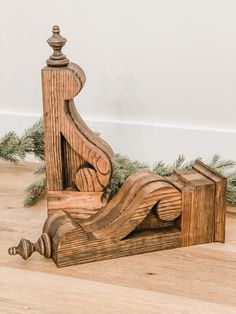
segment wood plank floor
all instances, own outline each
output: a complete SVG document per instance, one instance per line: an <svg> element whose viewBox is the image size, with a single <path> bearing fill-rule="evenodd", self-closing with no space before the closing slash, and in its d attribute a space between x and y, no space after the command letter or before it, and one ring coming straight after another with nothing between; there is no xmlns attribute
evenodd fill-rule
<svg viewBox="0 0 236 314"><path fill-rule="evenodd" d="M33 172L37 165L31 163L14 165L1 161L0 168L0 313L128 313L236 313L236 210L230 207L227 216L226 244L216 243L152 253L75 266L61 269L57 269L52 261L35 253L27 262L18 257L8 256L7 247L17 244L22 236L36 241L40 234L46 215L46 205L44 199L34 208L23 208L22 203L24 195L24 188L36 178Z"/></svg>

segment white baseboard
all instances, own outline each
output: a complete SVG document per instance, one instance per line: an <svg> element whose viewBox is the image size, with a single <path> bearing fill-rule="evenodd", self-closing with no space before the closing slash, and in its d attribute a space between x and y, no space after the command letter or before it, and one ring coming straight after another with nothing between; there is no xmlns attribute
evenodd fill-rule
<svg viewBox="0 0 236 314"><path fill-rule="evenodd" d="M2 137L6 132L13 131L20 135L23 134L23 133L25 129L30 127L40 118L40 114L25 114L10 112L4 112L0 111L0 137Z"/></svg>
<svg viewBox="0 0 236 314"><path fill-rule="evenodd" d="M99 133L112 147L115 152L128 156L132 159L149 162L151 164L161 160L168 162L174 161L179 154L185 154L187 161L200 156L207 160L215 153L219 153L222 157L236 160L236 130L232 130L199 128L168 125L160 125L156 124L150 125L141 123L114 121L100 121L92 119L85 120L93 130ZM37 115L0 112L0 136L9 131L13 130L20 134L27 128L37 121L40 115Z"/></svg>

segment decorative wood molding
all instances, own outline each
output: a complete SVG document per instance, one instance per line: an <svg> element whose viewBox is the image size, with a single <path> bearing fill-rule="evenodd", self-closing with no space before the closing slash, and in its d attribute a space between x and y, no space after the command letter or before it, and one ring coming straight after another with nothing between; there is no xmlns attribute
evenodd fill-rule
<svg viewBox="0 0 236 314"><path fill-rule="evenodd" d="M26 239L21 239L18 245L18 246L11 247L8 251L9 255L14 255L18 254L22 256L22 258L26 260L27 259L35 252L37 252L43 255L47 258L51 257L52 251L52 247L51 240L50 236L46 233L42 233L42 235L41 235L36 243L33 243Z"/></svg>
<svg viewBox="0 0 236 314"><path fill-rule="evenodd" d="M69 63L65 67L65 57L61 52L61 48L65 43L66 40L59 35L59 27L54 26L53 31L54 35L48 40L54 51L53 55L49 58L47 62L50 66L45 67L42 71L42 78L44 117L45 139L45 151L48 191L62 191L69 187L77 188L82 192L94 192L103 191L109 182L112 174L113 160L113 152L109 145L104 141L87 126L78 113L74 104L73 98L80 92L84 85L86 79L84 71L77 65L73 63ZM55 53L59 60L55 59ZM51 62L53 59L53 68ZM59 52L54 49L58 48Z"/></svg>
<svg viewBox="0 0 236 314"><path fill-rule="evenodd" d="M47 201L48 209L48 217L44 225L42 235L36 244L24 239L15 247L8 249L11 255L19 254L26 260L35 250L46 257L52 257L58 267L71 265L117 257L216 241L224 242L226 199L226 179L208 167L203 162L197 160L191 169L180 170L175 172L171 177L165 178L146 171L137 173L127 178L115 196L110 200L108 187L112 175L114 155L110 146L91 130L87 126L78 113L74 104L73 99L81 90L85 82L85 74L79 66L71 62L60 52L66 41L60 34L59 27L53 26L53 36L47 41L55 51L47 61L48 66L42 70L45 141L45 151L48 193Z"/></svg>

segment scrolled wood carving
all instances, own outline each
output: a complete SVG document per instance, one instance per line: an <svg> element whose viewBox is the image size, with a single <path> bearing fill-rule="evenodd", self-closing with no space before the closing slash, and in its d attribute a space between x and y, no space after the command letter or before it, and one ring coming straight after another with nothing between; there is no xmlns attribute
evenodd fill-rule
<svg viewBox="0 0 236 314"><path fill-rule="evenodd" d="M97 239L107 239L120 240L126 237L137 228L136 227L141 224L155 205L156 205L157 214L161 220L167 221L171 221L179 217L181 213L181 193L170 183L166 181L163 177L147 172L137 172L137 173L129 177L122 186L121 188L111 201L99 212L97 214L86 221L81 221L82 226L86 232L91 232Z"/></svg>
<svg viewBox="0 0 236 314"><path fill-rule="evenodd" d="M121 256L129 254L129 247L126 247L127 240L132 239L132 234L146 229L145 219L148 217L152 209L156 210L156 215L159 216L158 206L163 200L166 207L167 205L170 211L163 211L163 206L161 206L161 215L163 219L169 222L167 226L172 227L176 237L179 231L174 226L174 220L181 215L181 193L170 183L166 181L163 177L147 172L138 172L127 179L117 194L102 210L92 217L84 220L76 219L72 218L69 214L63 211L58 211L54 214L49 216L44 225L42 237L45 235L52 240L53 246L53 257L58 266L64 266L69 264L67 258L72 256L75 245L81 254L76 255L76 263L82 262L85 254L88 261L103 259L93 254L100 248L113 247L118 243L124 241L120 252ZM20 254L25 260L32 255L33 251L40 251L39 245L32 244L29 240L22 239L30 248L14 250L14 254ZM157 217L151 229L158 231L161 219ZM172 238L172 232L170 237L166 236L166 241L163 245L167 248L174 244L168 241ZM130 241L136 245L139 243L140 239ZM180 238L177 237L174 243L175 245ZM142 224L142 229L138 227ZM40 253L47 257L46 254Z"/></svg>
<svg viewBox="0 0 236 314"><path fill-rule="evenodd" d="M81 191L88 192L103 191L108 184L112 174L113 164L113 152L109 145L91 130L84 122L78 113L74 104L73 98L80 92L85 83L86 79L84 72L77 64L70 63L65 67L67 58L62 54L60 50L65 43L65 39L60 36L59 27L53 26L53 35L49 40L50 45L54 48L54 53L47 62L49 66L42 70L43 93L44 115L45 141L45 149L48 191L54 191L63 190L69 187L76 187Z"/></svg>
<svg viewBox="0 0 236 314"><path fill-rule="evenodd" d="M52 257L55 263L59 267L148 252L216 241L225 241L226 179L200 161L196 161L192 168L176 170L171 177L165 178L146 171L138 172L128 177L114 197L110 200L107 186L111 178L113 167L113 152L109 145L91 130L88 127L77 112L73 99L80 91L84 85L86 79L83 71L78 65L71 63L60 50L67 40L60 35L59 26L53 26L53 36L47 41L54 51L47 61L47 66L42 71L44 115L46 168L47 172L48 196L48 217L44 225L42 235L36 243L32 243L28 240L22 239L17 247L9 248L9 255L19 254L25 259L29 258L34 251L38 252L46 257Z"/></svg>

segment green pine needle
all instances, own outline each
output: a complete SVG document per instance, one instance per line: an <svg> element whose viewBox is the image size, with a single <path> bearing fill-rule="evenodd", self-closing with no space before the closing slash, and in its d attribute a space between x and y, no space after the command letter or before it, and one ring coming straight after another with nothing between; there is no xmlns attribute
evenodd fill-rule
<svg viewBox="0 0 236 314"><path fill-rule="evenodd" d="M24 159L26 154L25 152L26 151L21 149L21 141L19 136L17 136L15 132L9 132L5 134L5 135L0 141L0 158L3 159L16 163L20 159Z"/></svg>
<svg viewBox="0 0 236 314"><path fill-rule="evenodd" d="M37 170L33 173L38 174L40 175L43 174L45 175L46 171L46 167L44 163L42 164L37 168L39 169L35 169Z"/></svg>
<svg viewBox="0 0 236 314"><path fill-rule="evenodd" d="M33 127L27 129L24 134L21 138L21 147L23 151L27 154L33 154L35 158L39 159L40 161L44 161L44 135L43 122L42 118L37 122L32 126Z"/></svg>
<svg viewBox="0 0 236 314"><path fill-rule="evenodd" d="M112 196L117 193L117 192L123 183L126 179L128 177L138 171L146 170L150 170L148 164L142 163L138 161L131 161L128 157L120 155L121 154L115 154L115 161L114 165L113 174L109 184L108 187L111 191L111 196Z"/></svg>
<svg viewBox="0 0 236 314"><path fill-rule="evenodd" d="M22 137L17 136L15 132L8 132L0 141L0 158L10 161L14 163L25 158L27 154L32 154L42 162L44 161L44 139L43 120L41 119L25 131ZM125 180L131 175L138 171L146 170L164 176L170 176L176 169L183 169L191 167L195 160L192 160L186 163L184 155L179 155L175 162L172 164L167 164L162 161L157 162L151 167L146 163L131 160L127 157L119 154L115 154L115 163L112 177L108 187L111 191L112 196L116 194ZM227 177L227 201L229 205L236 206L236 162L228 159L222 159L219 154L215 154L206 164L223 175ZM46 177L45 164L43 163L35 172L36 174L41 175L40 179L32 183L26 190L26 197L24 201L24 206L31 206L37 202L44 193L46 189Z"/></svg>
<svg viewBox="0 0 236 314"><path fill-rule="evenodd" d="M42 198L46 190L46 179L47 178L43 177L38 180L34 182L27 187L25 191L26 191L26 196L24 200L24 206L27 207L33 206L40 198Z"/></svg>

